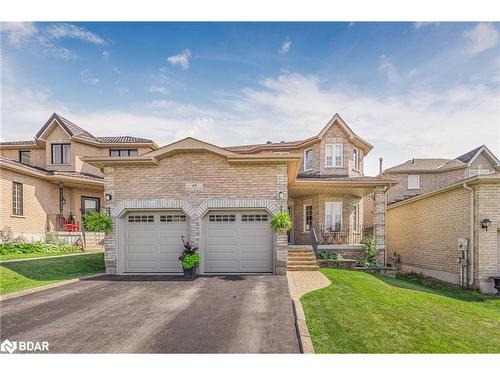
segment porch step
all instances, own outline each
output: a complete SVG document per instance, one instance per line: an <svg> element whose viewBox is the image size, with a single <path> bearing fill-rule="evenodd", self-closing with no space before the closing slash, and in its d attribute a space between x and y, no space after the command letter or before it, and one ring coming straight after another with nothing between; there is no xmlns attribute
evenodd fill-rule
<svg viewBox="0 0 500 375"><path fill-rule="evenodd" d="M317 264L315 260L292 260L288 259L288 266L317 266Z"/></svg>
<svg viewBox="0 0 500 375"><path fill-rule="evenodd" d="M298 266L292 265L288 265L287 268L288 271L315 271L319 270L319 267L316 265L296 265Z"/></svg>
<svg viewBox="0 0 500 375"><path fill-rule="evenodd" d="M319 269L316 260L314 253L312 249L306 246L298 246L294 247L288 247L288 253L287 270L292 271L315 271Z"/></svg>

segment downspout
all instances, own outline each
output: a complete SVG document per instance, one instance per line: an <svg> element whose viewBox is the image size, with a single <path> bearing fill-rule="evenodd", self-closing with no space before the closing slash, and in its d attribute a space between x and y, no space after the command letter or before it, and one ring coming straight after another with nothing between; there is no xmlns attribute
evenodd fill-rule
<svg viewBox="0 0 500 375"><path fill-rule="evenodd" d="M387 264L388 246L388 236L387 227L388 229L387 221L388 217L387 213L387 209L388 201L387 203L388 197L388 190L391 188L392 184L390 181L388 188L386 185L384 192L385 200L384 198L385 203L384 214L384 237L385 235L384 242L385 249L384 254L384 266L388 265Z"/></svg>
<svg viewBox="0 0 500 375"><path fill-rule="evenodd" d="M474 277L474 248L475 244L474 237L474 213L475 205L474 194L474 190L467 185L467 183L463 183L463 187L470 192L470 242L469 247L470 269L470 274L469 287L473 287Z"/></svg>

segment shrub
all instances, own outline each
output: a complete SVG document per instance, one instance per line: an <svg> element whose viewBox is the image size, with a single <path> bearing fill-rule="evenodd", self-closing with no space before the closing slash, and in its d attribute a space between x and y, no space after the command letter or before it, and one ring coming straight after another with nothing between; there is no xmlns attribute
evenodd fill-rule
<svg viewBox="0 0 500 375"><path fill-rule="evenodd" d="M9 226L4 226L0 231L0 243L4 244L5 243L9 244L10 243L18 243L25 242L25 240L23 236L20 235L16 237Z"/></svg>
<svg viewBox="0 0 500 375"><path fill-rule="evenodd" d="M344 260L343 254L335 252L331 253L327 252L321 252L319 255L320 259L327 260L340 261Z"/></svg>
<svg viewBox="0 0 500 375"><path fill-rule="evenodd" d="M19 254L42 253L54 253L58 252L69 253L76 253L82 251L77 247L68 245L58 244L50 244L37 242L35 243L22 243L0 244L0 255Z"/></svg>
<svg viewBox="0 0 500 375"><path fill-rule="evenodd" d="M272 227L274 231L282 230L289 231L292 227L292 221L288 212L284 211L280 211L280 212L276 214L273 218L271 222L271 227Z"/></svg>
<svg viewBox="0 0 500 375"><path fill-rule="evenodd" d="M378 256L379 252L376 245L376 240L374 235L368 235L364 236L361 242L364 246L360 254L360 258L358 263L361 267L368 268L381 268L381 265L377 261Z"/></svg>
<svg viewBox="0 0 500 375"><path fill-rule="evenodd" d="M85 214L83 219L84 221L85 229L89 231L102 232L109 233L112 229L112 219L109 215L105 214L95 211Z"/></svg>

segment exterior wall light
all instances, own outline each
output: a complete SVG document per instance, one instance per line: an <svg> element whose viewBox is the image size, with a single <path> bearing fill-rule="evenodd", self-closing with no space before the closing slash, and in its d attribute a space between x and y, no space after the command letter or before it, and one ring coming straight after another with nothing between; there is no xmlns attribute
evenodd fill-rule
<svg viewBox="0 0 500 375"><path fill-rule="evenodd" d="M487 231L489 227L491 224L491 220L487 218L483 219L482 219L480 223L481 224L481 228L485 229Z"/></svg>
<svg viewBox="0 0 500 375"><path fill-rule="evenodd" d="M107 201L111 201L112 199L112 195L108 193L106 193L105 196L105 200Z"/></svg>
<svg viewBox="0 0 500 375"><path fill-rule="evenodd" d="M285 194L283 194L285 193L281 191L279 192L278 193L278 199L284 199Z"/></svg>

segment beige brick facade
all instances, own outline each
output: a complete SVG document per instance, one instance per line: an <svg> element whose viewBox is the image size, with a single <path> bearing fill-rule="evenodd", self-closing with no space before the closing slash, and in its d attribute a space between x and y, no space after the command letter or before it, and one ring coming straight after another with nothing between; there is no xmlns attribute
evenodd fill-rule
<svg viewBox="0 0 500 375"><path fill-rule="evenodd" d="M47 228L47 213L51 212L53 207L58 207L58 190L57 185L49 182L43 181L38 178L2 169L0 176L0 196L1 200L0 211L0 227L8 226L17 235L21 235L30 241L34 240L38 240L44 236ZM12 182L17 182L23 184L23 201L24 211L22 216L14 216L12 209Z"/></svg>
<svg viewBox="0 0 500 375"><path fill-rule="evenodd" d="M161 159L157 166L114 166L105 168L105 192L113 195L110 205L115 213L118 206L128 210L130 204L149 207L171 205L175 209L179 203L189 218L190 241L198 246L200 238L200 221L210 205L216 204L216 208L274 207L274 211L280 207L286 209L287 195L287 164L278 162L237 164L228 162L225 157L208 152L183 152ZM115 216L115 230L106 240L106 264L108 273L119 273L119 241L117 228L120 224L120 218ZM275 273L286 273L287 241L286 233L276 233L274 238L275 260ZM186 183L203 183L203 189L198 191L186 191ZM278 199L278 192L284 192L284 199Z"/></svg>
<svg viewBox="0 0 500 375"><path fill-rule="evenodd" d="M403 271L421 272L426 275L454 283L459 283L460 269L457 260L461 253L458 247L458 239L463 238L471 238L470 222L471 208L471 193L460 184L456 184L429 194L389 206L387 213L388 229L387 244L389 260L395 250L401 258L401 267ZM497 232L500 228L500 180L471 178L466 180L474 192L475 211L474 216L474 258L469 267L469 271L474 267L474 287L486 292L493 292L491 276L498 275L498 241ZM487 231L481 228L480 222L484 217L491 220L491 226Z"/></svg>

